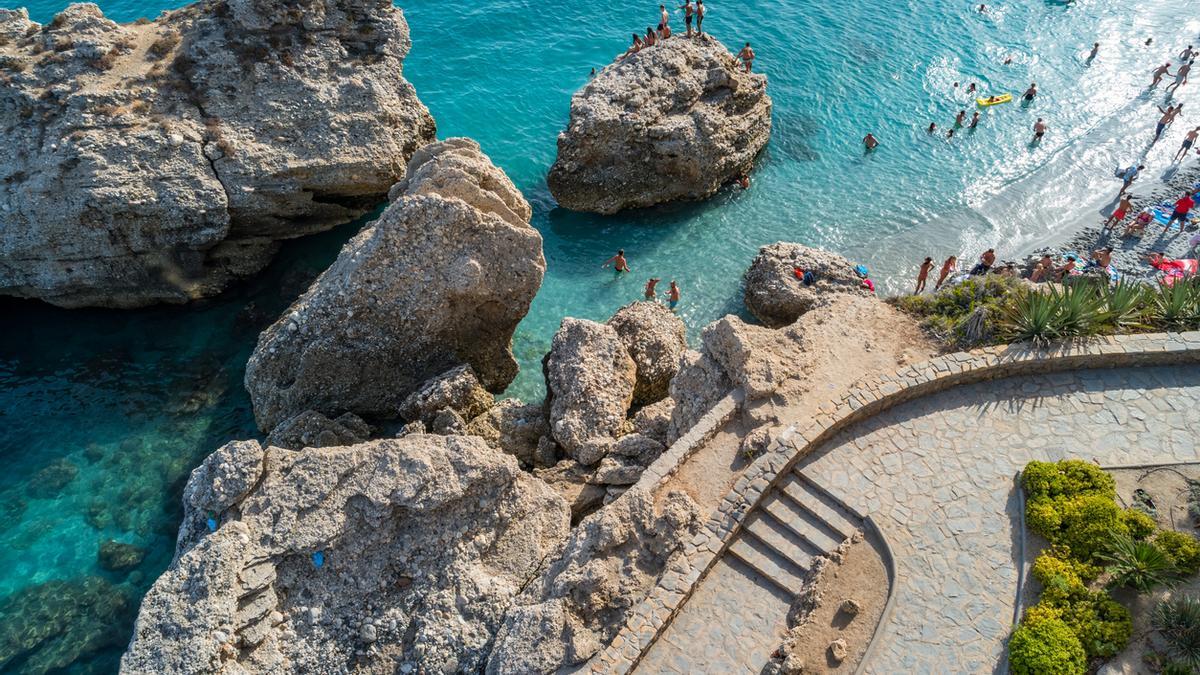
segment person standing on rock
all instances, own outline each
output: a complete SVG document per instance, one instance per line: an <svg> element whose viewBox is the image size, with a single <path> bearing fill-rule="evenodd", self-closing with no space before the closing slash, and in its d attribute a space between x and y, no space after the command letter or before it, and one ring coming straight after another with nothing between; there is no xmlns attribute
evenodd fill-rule
<svg viewBox="0 0 1200 675"><path fill-rule="evenodd" d="M935 291L937 291L944 283L949 276L956 268L957 258L952 255L946 259L941 269L939 277L935 285Z"/></svg>
<svg viewBox="0 0 1200 675"><path fill-rule="evenodd" d="M744 47L737 55L743 62L745 73L751 73L753 62L756 56L749 42L746 42Z"/></svg>
<svg viewBox="0 0 1200 675"><path fill-rule="evenodd" d="M644 295L645 300L650 301L654 301L656 298L656 286L660 279L658 278L650 278L647 283L645 288Z"/></svg>
<svg viewBox="0 0 1200 675"><path fill-rule="evenodd" d="M696 0L696 12L697 34L703 35L703 29L702 25L707 11L705 6L703 0Z"/></svg>
<svg viewBox="0 0 1200 675"><path fill-rule="evenodd" d="M665 6L666 5L660 5L660 21L658 29L663 38L665 39L670 36L669 29L669 13Z"/></svg>
<svg viewBox="0 0 1200 675"><path fill-rule="evenodd" d="M691 37L693 33L692 25L695 12L695 7L691 1L692 0L687 0L684 4L677 7L685 11L686 37Z"/></svg>
<svg viewBox="0 0 1200 675"><path fill-rule="evenodd" d="M1196 127L1188 133L1183 141L1180 149L1173 159L1173 162L1179 162L1186 157L1187 153L1192 147L1200 134L1200 127Z"/></svg>
<svg viewBox="0 0 1200 675"><path fill-rule="evenodd" d="M914 294L920 294L925 289L928 275L934 265L933 261L931 257L926 257L920 267L917 280L916 287Z"/></svg>
<svg viewBox="0 0 1200 675"><path fill-rule="evenodd" d="M985 274L991 269L995 262L996 258L994 251L994 249L989 249L980 256L980 261L970 272L970 276L975 276Z"/></svg>
<svg viewBox="0 0 1200 675"><path fill-rule="evenodd" d="M668 306L671 311L675 310L678 304L680 297L680 290L675 280L671 280L668 293Z"/></svg>
<svg viewBox="0 0 1200 675"><path fill-rule="evenodd" d="M610 258L602 265L602 269L607 268L611 265L617 274L631 271L624 255L624 249L619 249L617 254Z"/></svg>

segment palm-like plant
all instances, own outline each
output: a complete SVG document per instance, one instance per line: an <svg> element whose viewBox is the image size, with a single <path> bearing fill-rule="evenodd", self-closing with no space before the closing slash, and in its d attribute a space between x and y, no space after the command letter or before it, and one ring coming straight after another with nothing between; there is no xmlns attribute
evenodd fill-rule
<svg viewBox="0 0 1200 675"><path fill-rule="evenodd" d="M1110 536L1107 552L1098 553L1098 557L1107 562L1106 571L1113 577L1109 585L1130 587L1140 592L1147 592L1158 586L1172 586L1180 581L1180 576L1172 561L1161 549L1148 541L1136 541L1127 535L1113 532Z"/></svg>
<svg viewBox="0 0 1200 675"><path fill-rule="evenodd" d="M1160 285L1156 292L1151 293L1150 313L1153 319L1163 328L1180 330L1197 324L1200 314L1200 278L1180 279L1170 285Z"/></svg>
<svg viewBox="0 0 1200 675"><path fill-rule="evenodd" d="M1004 306L1001 317L1001 325L1006 337L1010 341L1023 341L1028 340L1043 344L1061 336L1058 323L1058 305L1055 292L1046 293L1034 291L1024 291L1012 294L1010 303Z"/></svg>
<svg viewBox="0 0 1200 675"><path fill-rule="evenodd" d="M1145 327L1143 317L1147 301L1147 285L1122 279L1115 284L1106 287L1102 293L1104 305L1103 322L1121 331Z"/></svg>
<svg viewBox="0 0 1200 675"><path fill-rule="evenodd" d="M1058 322L1060 334L1064 337L1076 337L1090 335L1103 317L1104 301L1096 283L1082 280L1064 286L1061 291L1051 286L1051 295L1058 308Z"/></svg>
<svg viewBox="0 0 1200 675"><path fill-rule="evenodd" d="M1191 596L1178 596L1158 603L1153 610L1151 617L1152 624L1165 641L1170 656L1194 670L1200 670L1200 600Z"/></svg>

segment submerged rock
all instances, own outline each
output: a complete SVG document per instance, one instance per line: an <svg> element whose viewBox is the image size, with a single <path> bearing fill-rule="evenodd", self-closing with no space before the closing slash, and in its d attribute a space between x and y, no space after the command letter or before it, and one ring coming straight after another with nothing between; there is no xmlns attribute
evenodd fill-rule
<svg viewBox="0 0 1200 675"><path fill-rule="evenodd" d="M558 137L558 155L547 180L556 201L565 208L609 214L628 208L644 207L675 200L700 200L712 195L728 182L751 170L755 158L768 141L771 129L771 99L767 96L765 75L745 73L737 59L718 40L706 35L690 39L678 38L621 58L601 71L572 98L569 127Z"/></svg>
<svg viewBox="0 0 1200 675"><path fill-rule="evenodd" d="M112 571L122 571L134 568L141 564L147 552L145 548L135 545L111 540L102 543L98 549L97 561L101 568Z"/></svg>
<svg viewBox="0 0 1200 675"><path fill-rule="evenodd" d="M640 301L629 304L617 311L607 322L616 332L636 365L636 380L633 405L642 406L660 401L668 396L670 382L677 372L680 357L687 347L685 326L681 319L661 303Z"/></svg>
<svg viewBox="0 0 1200 675"><path fill-rule="evenodd" d="M41 299L60 306L134 307L163 302L183 302L219 292L234 279L259 271L275 253L277 241L320 231L355 218L379 202L416 149L435 138L434 122L401 72L410 45L408 27L399 8L371 0L302 0L286 3L258 0L203 0L146 23L114 24L93 4L72 4L45 27L29 21L25 10L0 10L0 33L6 45L0 57L0 144L5 148L0 167L0 294Z"/></svg>
<svg viewBox="0 0 1200 675"><path fill-rule="evenodd" d="M846 294L868 297L873 294L862 283L862 279L855 273L853 264L840 255L794 243L779 242L761 248L745 276L744 302L752 314L770 328L788 325L832 294ZM806 285L796 274L797 269L813 272L814 278L812 285Z"/></svg>
<svg viewBox="0 0 1200 675"><path fill-rule="evenodd" d="M567 317L553 338L551 350L543 362L547 388L547 403L553 438L568 455L585 465L597 464L614 446L617 437L628 430L626 414L631 404L636 380L636 367L614 329L610 326Z"/></svg>
<svg viewBox="0 0 1200 675"><path fill-rule="evenodd" d="M292 452L248 442L225 445L192 474L184 496L185 515L175 560L144 598L131 644L122 661L123 673L259 672L327 672L351 663L355 672L393 674L422 663L426 672L476 672L482 669L510 601L568 536L567 504L540 481L520 470L515 460L472 437L415 435L351 446ZM210 513L220 525L214 533L204 524Z"/></svg>
<svg viewBox="0 0 1200 675"><path fill-rule="evenodd" d="M43 673L61 672L75 663L105 649L119 648L129 638L128 615L133 602L127 587L114 585L100 577L83 577L71 580L54 580L21 589L0 600L0 667L0 672Z"/></svg>
<svg viewBox="0 0 1200 675"><path fill-rule="evenodd" d="M74 481L79 471L78 466L66 458L61 458L52 462L35 473L25 485L26 493L32 498L52 498L58 496L65 487Z"/></svg>
<svg viewBox="0 0 1200 675"><path fill-rule="evenodd" d="M345 245L337 260L287 312L261 335L246 370L245 381L260 428L268 432L281 421L308 409L331 417L350 411L369 419L398 417L402 402L428 380L460 365L468 365L488 391L501 392L515 377L519 369L511 351L511 337L540 286L545 267L539 232L528 224L532 209L507 177L468 139L452 139L422 148L409 164L407 178L393 189L395 200L376 221Z"/></svg>

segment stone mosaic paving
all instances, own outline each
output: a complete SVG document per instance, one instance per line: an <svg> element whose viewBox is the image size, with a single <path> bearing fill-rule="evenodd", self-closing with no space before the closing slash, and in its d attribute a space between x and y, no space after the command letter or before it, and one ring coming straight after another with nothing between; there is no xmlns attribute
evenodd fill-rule
<svg viewBox="0 0 1200 675"><path fill-rule="evenodd" d="M1200 432L1200 366L1187 366L1083 371L1001 380L959 387L896 407L846 431L802 463L802 471L859 511L871 514L893 547L898 567L895 607L866 672L988 672L1000 664L1011 621L1018 573L1014 557L1019 515L1013 476L1027 461L1083 458L1109 465L1199 460L1196 437ZM738 604L737 575L710 573L636 670L645 674L690 665L690 672L714 672L707 665L740 659L740 667L722 672L757 672L770 654L706 656L705 645L724 643L723 626L740 626L740 643L767 644L779 626L765 619L766 605L756 606L752 594L743 591ZM745 627L761 626L762 633L752 637Z"/></svg>

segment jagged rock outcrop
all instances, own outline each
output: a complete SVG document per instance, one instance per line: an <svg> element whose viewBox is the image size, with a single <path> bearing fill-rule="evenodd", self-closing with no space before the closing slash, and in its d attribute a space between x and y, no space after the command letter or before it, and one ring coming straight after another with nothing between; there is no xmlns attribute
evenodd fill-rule
<svg viewBox="0 0 1200 675"><path fill-rule="evenodd" d="M470 420L486 412L494 404L494 396L483 388L470 366L459 366L426 382L401 403L399 413L401 418L409 422L420 421L430 427L439 414L447 410L453 411L463 419Z"/></svg>
<svg viewBox="0 0 1200 675"><path fill-rule="evenodd" d="M611 641L625 621L629 610L644 599L685 541L694 536L702 521L698 507L685 493L672 491L663 498L661 514L656 512L652 494L635 489L588 517L574 529L561 555L519 596L505 618L486 668L489 675L518 675L552 672L584 662Z"/></svg>
<svg viewBox="0 0 1200 675"><path fill-rule="evenodd" d="M657 402L668 396L670 382L677 372L680 357L687 348L686 327L680 318L663 305L655 302L638 301L622 307L607 322L617 333L636 365L636 379L633 402L637 407Z"/></svg>
<svg viewBox="0 0 1200 675"><path fill-rule="evenodd" d="M674 200L700 200L712 195L728 182L751 170L755 158L770 136L772 103L766 92L767 80L765 75L745 73L736 58L718 40L706 35L690 39L678 38L621 58L601 71L572 98L569 126L558 138L558 156L548 175L548 185L557 202L565 208L609 214L628 208L646 207Z"/></svg>
<svg viewBox="0 0 1200 675"><path fill-rule="evenodd" d="M357 444L368 440L371 435L371 428L365 421L350 412L331 419L320 413L309 410L301 413L276 426L268 436L266 442L268 446L297 450L308 448L332 447Z"/></svg>
<svg viewBox="0 0 1200 675"><path fill-rule="evenodd" d="M595 465L614 448L617 437L628 430L626 415L632 402L637 368L615 330L610 326L584 320L565 318L552 340L551 350L545 358L543 365L547 387L547 405L553 438L569 456L585 465Z"/></svg>
<svg viewBox="0 0 1200 675"><path fill-rule="evenodd" d="M228 444L193 472L184 495L185 514L175 560L146 595L121 669L127 673L274 672L475 672L482 670L512 598L538 573L542 559L559 549L569 534L566 503L539 481L520 470L515 459L494 450L475 437L414 435L353 446L293 452L246 442Z"/></svg>
<svg viewBox="0 0 1200 675"><path fill-rule="evenodd" d="M673 443L686 433L723 397L733 389L733 385L723 367L708 354L701 351L687 350L681 358L679 372L671 382L670 394L674 403L667 435L668 444Z"/></svg>
<svg viewBox="0 0 1200 675"><path fill-rule="evenodd" d="M401 403L429 379L460 365L469 365L486 390L500 392L516 377L518 366L511 352L511 337L540 286L545 267L539 232L528 224L532 210L513 184L469 139L452 139L419 149L410 162L406 179L393 190L395 200L376 221L345 245L337 260L287 312L261 335L246 370L245 381L260 429L268 430L297 412L311 409L332 417L349 411L368 419L397 417Z"/></svg>
<svg viewBox="0 0 1200 675"><path fill-rule="evenodd" d="M408 27L399 8L373 0L203 0L146 23L116 25L93 4L73 4L46 26L32 23L24 10L0 10L0 203L0 294L41 299L60 306L134 307L163 302L183 302L219 292L231 281L265 267L281 240L320 231L355 218L379 202L417 148L435 139L435 124L401 71L410 43Z"/></svg>
<svg viewBox="0 0 1200 675"><path fill-rule="evenodd" d="M794 243L779 242L761 248L745 276L744 302L752 314L769 327L781 327L792 323L823 300L834 294L846 294L868 297L872 294L855 272L853 264L840 255ZM796 269L813 272L813 283L806 286L796 273Z"/></svg>
<svg viewBox="0 0 1200 675"><path fill-rule="evenodd" d="M539 404L525 404L512 398L500 401L470 421L466 429L467 434L482 438L494 447L513 455L525 466L548 466L553 464L556 458L552 452L548 455L540 451L544 447L539 440L551 432L543 406Z"/></svg>

